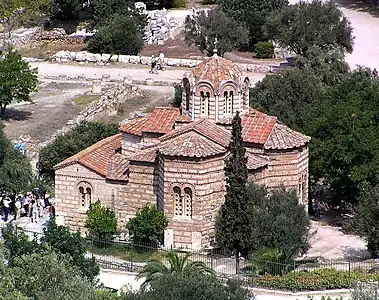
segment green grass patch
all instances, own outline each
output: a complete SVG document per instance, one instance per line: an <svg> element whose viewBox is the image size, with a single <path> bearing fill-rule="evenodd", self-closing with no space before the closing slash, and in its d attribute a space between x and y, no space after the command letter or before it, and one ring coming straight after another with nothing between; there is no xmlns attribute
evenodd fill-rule
<svg viewBox="0 0 379 300"><path fill-rule="evenodd" d="M99 99L99 96L97 95L84 94L79 96L73 100L73 103L77 105L87 105Z"/></svg>

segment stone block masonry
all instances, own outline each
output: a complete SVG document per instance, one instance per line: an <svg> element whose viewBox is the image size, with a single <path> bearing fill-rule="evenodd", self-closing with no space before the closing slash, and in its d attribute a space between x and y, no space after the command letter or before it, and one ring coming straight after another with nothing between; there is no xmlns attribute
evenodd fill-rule
<svg viewBox="0 0 379 300"><path fill-rule="evenodd" d="M79 64L94 63L100 65L104 65L112 63L129 64L135 64L150 65L151 61L151 57L143 56L120 55L100 54L95 54L84 51L80 52L60 51L51 57L51 60L59 63L76 62L81 63ZM245 71L249 72L266 74L267 73L274 73L283 68L287 67L287 62L282 62L277 64L272 64L268 63L264 64L247 64L237 63L237 65ZM165 58L165 65L171 67L193 68L199 65L204 60L200 59L191 59L169 58Z"/></svg>

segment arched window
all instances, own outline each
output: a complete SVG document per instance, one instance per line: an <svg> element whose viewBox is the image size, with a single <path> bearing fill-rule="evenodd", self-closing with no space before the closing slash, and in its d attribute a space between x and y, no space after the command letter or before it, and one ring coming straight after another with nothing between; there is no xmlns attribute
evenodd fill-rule
<svg viewBox="0 0 379 300"><path fill-rule="evenodd" d="M189 111L190 103L190 85L188 79L185 78L183 81L183 85L185 94L185 110L188 111Z"/></svg>
<svg viewBox="0 0 379 300"><path fill-rule="evenodd" d="M173 191L174 209L174 215L177 216L182 216L183 214L183 205L181 197L181 191L179 187L174 187Z"/></svg>
<svg viewBox="0 0 379 300"><path fill-rule="evenodd" d="M83 183L80 183L78 188L79 194L79 202L80 208L84 209L88 209L91 204L92 194L92 190L91 186L87 183Z"/></svg>
<svg viewBox="0 0 379 300"><path fill-rule="evenodd" d="M209 112L209 105L210 93L208 92L205 94L202 90L200 93L200 108L201 116L208 116Z"/></svg>
<svg viewBox="0 0 379 300"><path fill-rule="evenodd" d="M192 190L190 188L186 187L184 190L184 199L183 199L185 210L185 216L190 217L192 217Z"/></svg>
<svg viewBox="0 0 379 300"><path fill-rule="evenodd" d="M180 217L192 217L192 191L189 187L184 188L184 194L182 194L182 190L178 187L177 186L173 188L174 213L174 215Z"/></svg>
<svg viewBox="0 0 379 300"><path fill-rule="evenodd" d="M225 114L233 114L233 91L230 91L229 94L226 90L224 93L224 104L225 102L224 110Z"/></svg>

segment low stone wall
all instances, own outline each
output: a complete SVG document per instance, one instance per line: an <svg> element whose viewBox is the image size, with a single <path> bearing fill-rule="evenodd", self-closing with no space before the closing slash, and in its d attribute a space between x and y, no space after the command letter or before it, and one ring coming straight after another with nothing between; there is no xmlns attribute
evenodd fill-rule
<svg viewBox="0 0 379 300"><path fill-rule="evenodd" d="M51 59L51 60L59 63L76 62L83 64L88 63L94 63L102 65L110 63L135 64L150 65L151 61L151 57L143 56L120 55L102 54L95 54L84 51L80 52L58 51ZM236 63L245 71L259 73L272 73L287 66L287 61L276 65L272 64L244 64ZM202 60L165 58L165 62L166 66L191 68L195 67L202 62Z"/></svg>

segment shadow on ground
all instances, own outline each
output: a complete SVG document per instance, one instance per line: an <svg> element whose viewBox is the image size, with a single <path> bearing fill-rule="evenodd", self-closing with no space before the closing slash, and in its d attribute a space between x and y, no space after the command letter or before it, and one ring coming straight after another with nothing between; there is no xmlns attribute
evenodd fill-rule
<svg viewBox="0 0 379 300"><path fill-rule="evenodd" d="M32 114L32 112L31 111L14 108L7 108L5 112L5 116L4 120L7 121L25 121L30 119Z"/></svg>
<svg viewBox="0 0 379 300"><path fill-rule="evenodd" d="M372 2L366 1L368 2L349 0L336 0L337 4L347 9L355 10L355 11L368 13L374 17L379 17L379 6L375 4Z"/></svg>

